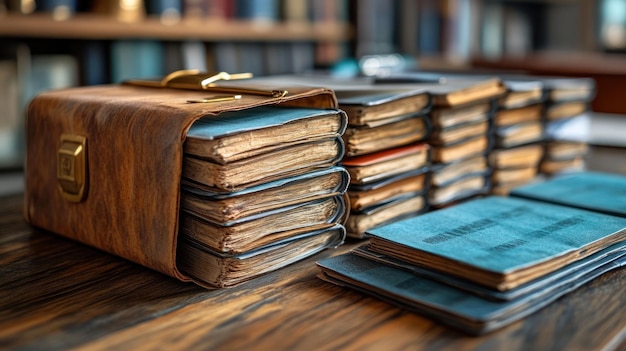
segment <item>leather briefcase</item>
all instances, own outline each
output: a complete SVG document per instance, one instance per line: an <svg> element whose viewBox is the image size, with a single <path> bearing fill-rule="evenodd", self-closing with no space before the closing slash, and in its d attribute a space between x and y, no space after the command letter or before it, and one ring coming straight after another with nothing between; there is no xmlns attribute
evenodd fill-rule
<svg viewBox="0 0 626 351"><path fill-rule="evenodd" d="M233 76L223 73L212 75L186 71L173 74L160 81L135 81L128 84L82 87L46 92L33 99L27 110L27 153L25 169L25 218L33 225L122 257L184 281L192 280L177 268L176 260L183 147L187 129L201 117L267 105L337 109L337 101L333 91L325 88L252 86L244 81L224 82Z"/></svg>

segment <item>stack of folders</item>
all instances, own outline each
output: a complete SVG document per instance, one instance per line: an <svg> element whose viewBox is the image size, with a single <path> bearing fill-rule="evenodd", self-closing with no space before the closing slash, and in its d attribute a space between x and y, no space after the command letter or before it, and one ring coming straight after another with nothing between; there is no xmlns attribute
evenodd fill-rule
<svg viewBox="0 0 626 351"><path fill-rule="evenodd" d="M499 78L485 78L483 79L449 79L442 83L429 89L434 98L434 107L431 113L433 128L429 141L433 149L433 162L429 203L434 208L441 208L479 194L487 193L490 185L489 177L491 173L487 158L492 147L489 124L494 108L494 100L505 93L505 87Z"/></svg>
<svg viewBox="0 0 626 351"><path fill-rule="evenodd" d="M423 85L409 86L376 86L373 80L366 77L350 78L315 75L289 75L257 78L256 81L287 85L322 86L333 90L337 97L339 106L348 115L348 125L343 137L346 149L344 158L341 163L351 175L348 191L350 202L350 212L346 225L348 236L359 239L364 238L366 230L387 223L424 212L428 209L427 197L429 184L427 175L431 159L430 147L424 143L430 132L431 128L427 115L431 107L431 96Z"/></svg>
<svg viewBox="0 0 626 351"><path fill-rule="evenodd" d="M202 118L190 127L184 146L183 175L181 197L180 232L178 250L178 264L182 271L210 286L221 287L232 286L299 260L326 248L339 245L345 240L345 229L342 224L347 213L345 194L350 178L344 168L337 166L344 153L344 145L341 137L347 125L347 118L341 110L275 107L258 107L251 109Z"/></svg>
<svg viewBox="0 0 626 351"><path fill-rule="evenodd" d="M472 334L481 334L500 328L529 315L606 272L626 265L626 198L614 195L626 192L626 177L619 175L583 172L554 178L542 183L533 183L514 190L506 197L491 195L370 230L370 242L348 253L319 261L322 279L363 292Z"/></svg>
<svg viewBox="0 0 626 351"><path fill-rule="evenodd" d="M348 190L350 201L350 213L346 226L349 237L363 238L365 231L374 227L423 212L427 210L426 196L428 188L427 174L431 159L430 148L423 142L430 132L430 127L426 115L430 108L430 95L423 89L400 89L396 88L382 89L364 84L333 86L341 109L345 111L348 117L348 126L343 138L346 145L346 156L341 163L351 175L350 186Z"/></svg>
<svg viewBox="0 0 626 351"><path fill-rule="evenodd" d="M504 81L508 91L505 96L498 100L498 106L493 118L493 124L492 129L495 142L494 148L489 155L489 162L493 170L492 177L492 193L504 195L514 188L532 181L536 176L543 153L543 122L544 102L543 85L539 80L516 80L512 78L505 78Z"/></svg>
<svg viewBox="0 0 626 351"><path fill-rule="evenodd" d="M502 97L506 92L506 87L499 78L491 76L478 76L437 72L405 72L377 78L376 83L382 86L388 85L405 86L415 85L422 86L433 96L433 108L429 117L434 128L427 142L432 146L433 157L430 178L429 204L430 208L442 208L466 199L489 192L491 169L488 162L488 156L493 145L490 129L491 117L494 112L496 99Z"/></svg>
<svg viewBox="0 0 626 351"><path fill-rule="evenodd" d="M589 78L552 78L546 77L542 79L546 90L547 100L546 104L545 121L546 140L545 145L545 156L540 165L540 172L549 175L571 171L579 171L585 169L585 156L587 152L590 127L590 117L588 113L591 101L595 95L595 82Z"/></svg>
<svg viewBox="0 0 626 351"><path fill-rule="evenodd" d="M427 176L430 162L430 149L428 145L423 143L418 143L382 151L367 155L346 158L341 162L351 176L351 183L348 191L351 211L347 223L348 235L355 238L364 238L366 230L402 218L415 215L427 210L426 196L428 187L428 180Z"/></svg>

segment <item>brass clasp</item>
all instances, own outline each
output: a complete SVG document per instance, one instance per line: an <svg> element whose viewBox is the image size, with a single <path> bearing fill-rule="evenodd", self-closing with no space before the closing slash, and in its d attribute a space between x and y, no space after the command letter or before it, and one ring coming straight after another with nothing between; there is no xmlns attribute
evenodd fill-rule
<svg viewBox="0 0 626 351"><path fill-rule="evenodd" d="M87 152L86 137L75 135L63 134L60 139L60 143L57 154L57 178L63 197L70 202L80 202L85 198L88 178L87 167Z"/></svg>
<svg viewBox="0 0 626 351"><path fill-rule="evenodd" d="M170 73L161 80L131 80L124 82L124 84L131 85L161 88L170 88L207 91L222 93L230 93L238 95L243 94L258 95L279 98L286 96L289 92L285 90L268 90L249 87L222 85L217 84L218 82L253 78L253 73L241 73L231 74L226 72L208 73L204 73L194 68L189 70L181 70Z"/></svg>

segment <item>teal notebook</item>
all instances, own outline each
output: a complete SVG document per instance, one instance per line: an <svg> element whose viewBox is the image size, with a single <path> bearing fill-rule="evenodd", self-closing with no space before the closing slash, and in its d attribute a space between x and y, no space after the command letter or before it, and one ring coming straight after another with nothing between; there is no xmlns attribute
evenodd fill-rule
<svg viewBox="0 0 626 351"><path fill-rule="evenodd" d="M322 271L320 278L335 284L353 289L372 296L412 312L415 312L470 334L482 334L505 326L533 313L567 293L579 287L606 272L626 265L626 258L607 257L600 261L598 267L588 267L576 272L566 280L562 280L543 289L534 294L528 294L521 298L510 301L493 301L451 286L422 277L405 270L378 263L368 259L351 254L345 254L321 260L318 264Z"/></svg>
<svg viewBox="0 0 626 351"><path fill-rule="evenodd" d="M366 243L352 250L351 253L368 259L410 272L419 276L442 283L452 287L457 288L493 301L510 301L525 298L529 295L540 294L547 289L552 289L556 286L561 286L576 279L586 272L592 271L610 261L626 256L626 241L622 241L587 257L569 264L563 267L517 287L506 291L499 291L482 286L462 278L428 269L422 266L414 265L369 250Z"/></svg>
<svg viewBox="0 0 626 351"><path fill-rule="evenodd" d="M515 189L509 194L513 196L537 200L595 211L622 217L626 217L626 175L592 172L587 171L559 176L543 182L530 184Z"/></svg>
<svg viewBox="0 0 626 351"><path fill-rule="evenodd" d="M334 109L293 108L270 106L262 106L245 110L224 112L213 116L206 116L193 123L187 132L184 147L185 154L223 164L237 161L272 152L308 142L331 139L340 136L345 132L347 125L347 117L343 111Z"/></svg>
<svg viewBox="0 0 626 351"><path fill-rule="evenodd" d="M194 123L187 133L187 138L196 138L208 140L213 140L224 136L266 128L275 127L300 120L307 119L311 119L332 114L339 114L339 117L342 122L335 133L341 134L345 129L345 116L338 110L313 109L309 108L296 108L274 107L263 106L252 109L230 112L225 112L215 116L209 116L201 118Z"/></svg>
<svg viewBox="0 0 626 351"><path fill-rule="evenodd" d="M466 202L458 205L369 230L371 250L405 262L453 275L496 290L506 291L538 278L626 239L626 218L622 218L574 208L517 198L491 196Z"/></svg>

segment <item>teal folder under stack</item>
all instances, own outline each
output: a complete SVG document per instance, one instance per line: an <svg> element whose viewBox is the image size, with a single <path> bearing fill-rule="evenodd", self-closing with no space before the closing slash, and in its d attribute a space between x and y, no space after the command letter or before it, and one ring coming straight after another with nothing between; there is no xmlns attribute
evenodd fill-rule
<svg viewBox="0 0 626 351"><path fill-rule="evenodd" d="M530 184L512 190L510 196L488 196L369 230L370 241L349 253L318 261L324 280L365 293L469 334L482 334L504 327L545 307L556 300L607 272L626 266L626 197L617 195L626 193L626 176L617 174L582 172L555 177L543 182Z"/></svg>

